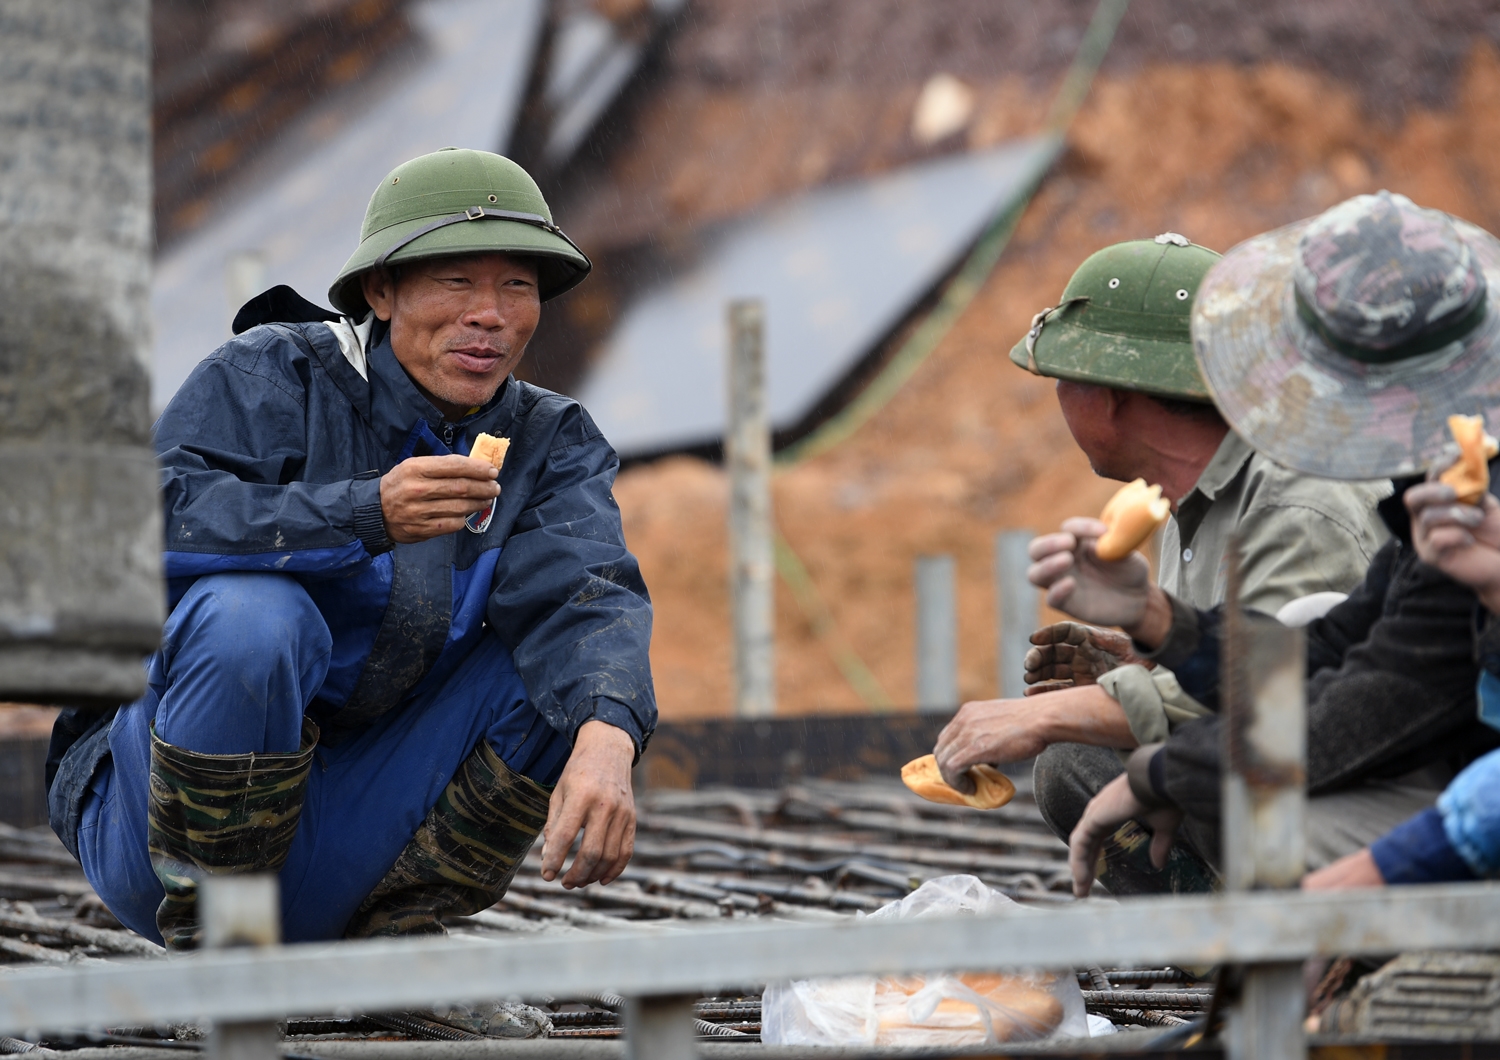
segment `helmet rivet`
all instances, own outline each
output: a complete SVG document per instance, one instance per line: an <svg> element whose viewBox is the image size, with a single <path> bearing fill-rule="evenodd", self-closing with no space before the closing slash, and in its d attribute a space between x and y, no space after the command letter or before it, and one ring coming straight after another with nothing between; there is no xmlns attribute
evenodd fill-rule
<svg viewBox="0 0 1500 1060"><path fill-rule="evenodd" d="M491 194L488 197L488 201L492 203L497 203L497 195Z"/></svg>
<svg viewBox="0 0 1500 1060"><path fill-rule="evenodd" d="M1176 293L1177 300L1185 300L1188 298L1189 292L1185 289L1179 289Z"/></svg>
<svg viewBox="0 0 1500 1060"><path fill-rule="evenodd" d="M392 184L394 185L399 183L399 176L395 176L397 177L393 177Z"/></svg>
<svg viewBox="0 0 1500 1060"><path fill-rule="evenodd" d="M1115 289L1120 286L1120 282L1119 278L1111 278L1108 282L1107 286L1111 289Z"/></svg>

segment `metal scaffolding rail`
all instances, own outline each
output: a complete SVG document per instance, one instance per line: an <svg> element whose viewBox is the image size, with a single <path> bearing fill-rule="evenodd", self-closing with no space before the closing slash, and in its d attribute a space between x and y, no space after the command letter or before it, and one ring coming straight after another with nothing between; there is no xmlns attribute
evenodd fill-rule
<svg viewBox="0 0 1500 1060"><path fill-rule="evenodd" d="M982 918L780 924L738 923L680 931L623 928L603 933L495 940L453 939L348 942L200 952L169 961L140 961L16 971L0 980L0 1034L192 1020L231 1021L273 1020L305 1011L381 1011L508 996L571 996L607 990L637 998L678 997L711 988L800 977L1140 961L1180 964L1285 962L1323 955L1428 949L1479 950L1500 947L1500 886L1465 884L1334 893L1256 892L1229 895L1080 903L1077 907Z"/></svg>

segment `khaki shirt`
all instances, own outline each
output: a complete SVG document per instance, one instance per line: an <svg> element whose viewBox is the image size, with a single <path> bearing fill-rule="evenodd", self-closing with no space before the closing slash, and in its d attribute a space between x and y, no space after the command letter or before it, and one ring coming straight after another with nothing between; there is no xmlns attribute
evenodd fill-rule
<svg viewBox="0 0 1500 1060"><path fill-rule="evenodd" d="M1371 559L1389 535L1374 507L1391 492L1390 482L1342 482L1316 478L1285 469L1258 453L1231 431L1161 532L1157 581L1164 590L1205 611L1223 603L1227 592L1227 549L1231 535L1238 531L1243 555L1241 605L1272 616L1289 601L1321 591L1349 592L1362 581ZM1162 741L1177 725L1207 713L1207 709L1184 693L1169 670L1129 665L1104 674L1099 683L1124 709L1140 744Z"/></svg>

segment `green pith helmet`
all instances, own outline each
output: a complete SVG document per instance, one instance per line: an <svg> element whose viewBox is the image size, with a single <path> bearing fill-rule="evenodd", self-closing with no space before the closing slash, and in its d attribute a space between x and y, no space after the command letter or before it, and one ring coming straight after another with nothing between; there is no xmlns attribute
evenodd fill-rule
<svg viewBox="0 0 1500 1060"><path fill-rule="evenodd" d="M1199 283L1221 256L1172 232L1150 239L1115 244L1091 255L1072 276L1057 307L1036 315L1030 332L1011 349L1011 360L1035 374L1190 401L1212 402L1209 392L1195 361L1190 331L1191 309Z"/></svg>
<svg viewBox="0 0 1500 1060"><path fill-rule="evenodd" d="M361 290L360 275L373 268L434 257L499 252L531 256L539 262L539 295L544 301L572 288L586 277L592 266L588 258L556 225L536 183L519 165L497 154L469 149L447 148L407 161L387 175L369 200L359 245L328 291L334 308L357 319L369 311Z"/></svg>

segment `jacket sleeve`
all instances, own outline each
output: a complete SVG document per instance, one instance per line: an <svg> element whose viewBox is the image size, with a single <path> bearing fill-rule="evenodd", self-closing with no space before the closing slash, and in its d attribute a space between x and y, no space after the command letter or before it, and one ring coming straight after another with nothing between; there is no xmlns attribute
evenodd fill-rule
<svg viewBox="0 0 1500 1060"><path fill-rule="evenodd" d="M1344 600L1307 626L1307 671L1310 678L1322 671L1340 669L1348 652L1365 640L1384 613L1391 578L1402 548L1398 541L1390 541L1377 552L1362 581ZM1142 656L1174 671L1183 694L1217 712L1219 695L1222 607L1207 611L1196 609L1170 595L1174 617L1167 641L1151 652L1141 650Z"/></svg>
<svg viewBox="0 0 1500 1060"><path fill-rule="evenodd" d="M600 719L628 732L640 752L656 725L656 707L648 654L652 627L652 606L636 560L625 545L620 513L611 491L619 460L580 407L571 404L562 415L575 421L559 433L529 497L501 551L487 613L489 623L512 652L519 673L540 713L571 741L585 721Z"/></svg>
<svg viewBox="0 0 1500 1060"><path fill-rule="evenodd" d="M1398 776L1431 762L1467 758L1494 745L1494 739L1476 733L1474 694L1476 676L1472 629L1473 593L1414 557L1378 557L1364 586L1309 629L1309 678L1306 686L1308 730L1308 787L1311 795L1336 790L1362 779ZM1217 819L1218 718L1186 725L1167 741L1162 751L1165 793L1194 816ZM1208 642L1218 643L1216 627L1210 636L1201 630L1195 652L1200 658ZM1217 709L1217 686L1198 698ZM1196 810L1180 799L1198 801Z"/></svg>
<svg viewBox="0 0 1500 1060"><path fill-rule="evenodd" d="M1473 660L1473 593L1436 569L1411 557L1392 568L1385 606L1365 637L1344 652L1340 665L1322 668L1308 681L1308 784L1311 793L1336 789L1365 776L1392 777L1465 750L1475 737L1475 688L1478 672Z"/></svg>
<svg viewBox="0 0 1500 1060"><path fill-rule="evenodd" d="M165 523L166 574L172 578L224 571L281 571L297 573L334 573L389 547L380 508L378 475L332 482L295 481L306 467L306 395L294 372L277 368L267 350L284 342L258 329L238 338L202 363L173 398L156 426Z"/></svg>

